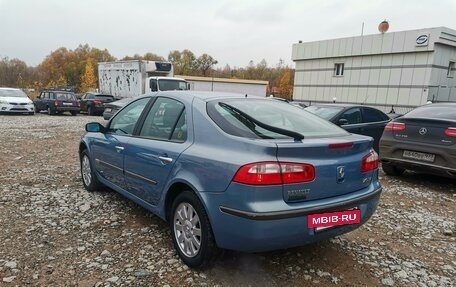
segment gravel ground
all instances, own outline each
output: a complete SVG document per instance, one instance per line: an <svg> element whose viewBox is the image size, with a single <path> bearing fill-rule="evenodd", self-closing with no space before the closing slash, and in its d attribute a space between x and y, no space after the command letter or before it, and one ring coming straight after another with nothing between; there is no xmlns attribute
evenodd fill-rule
<svg viewBox="0 0 456 287"><path fill-rule="evenodd" d="M33 116L0 116L0 227L0 286L275 286L456 286L456 250L455 181L413 173L397 178L380 175L384 190L378 210L369 222L354 232L326 241L303 247L266 253L250 254L226 251L220 257L212 269L201 271L189 269L181 263L172 245L167 224L140 207L109 190L87 193L82 186L79 173L78 144L85 123L92 121L104 122L101 117L60 115L52 116L41 114Z"/></svg>

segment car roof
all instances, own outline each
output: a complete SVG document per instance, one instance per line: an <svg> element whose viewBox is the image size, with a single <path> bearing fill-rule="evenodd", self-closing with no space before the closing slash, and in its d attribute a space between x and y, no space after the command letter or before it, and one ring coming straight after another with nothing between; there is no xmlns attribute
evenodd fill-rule
<svg viewBox="0 0 456 287"><path fill-rule="evenodd" d="M20 90L22 89L14 88L4 87L0 87L1 90Z"/></svg>
<svg viewBox="0 0 456 287"><path fill-rule="evenodd" d="M161 91L161 92L149 94L151 95L164 96L168 95L169 96L175 96L179 97L183 96L192 98L196 98L200 99L204 101L209 101L217 99L236 98L247 98L264 99L268 99L265 97L255 96L242 93L216 92L218 91Z"/></svg>
<svg viewBox="0 0 456 287"><path fill-rule="evenodd" d="M318 104L313 104L310 106L319 106L336 107L345 107L343 108L352 107L370 107L370 106L358 104L339 103L334 103L322 104L316 103Z"/></svg>

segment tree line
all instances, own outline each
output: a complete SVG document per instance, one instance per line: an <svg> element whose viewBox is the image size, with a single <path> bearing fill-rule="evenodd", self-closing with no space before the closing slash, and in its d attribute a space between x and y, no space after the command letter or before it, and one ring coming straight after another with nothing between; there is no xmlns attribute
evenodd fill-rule
<svg viewBox="0 0 456 287"><path fill-rule="evenodd" d="M97 70L97 63L118 60L106 49L102 50L85 44L79 46L73 50L62 47L52 52L36 67L29 66L23 61L19 59L0 58L0 86L21 88L27 90L40 91L47 88L69 87L80 93L96 89L98 81ZM268 81L267 93L284 98L291 99L294 75L294 70L281 60L273 67L269 67L264 59L256 64L251 60L246 67L231 67L227 65L215 68L218 63L214 57L205 53L197 57L192 51L186 49L181 51L176 50L169 52L167 59L152 52L141 55L126 56L119 60L137 60L168 61L173 63L174 73L178 75L213 77Z"/></svg>

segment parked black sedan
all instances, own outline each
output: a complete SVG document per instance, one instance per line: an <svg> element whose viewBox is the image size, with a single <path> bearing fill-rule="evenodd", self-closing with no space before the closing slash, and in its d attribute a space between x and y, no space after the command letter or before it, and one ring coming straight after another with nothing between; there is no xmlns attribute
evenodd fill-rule
<svg viewBox="0 0 456 287"><path fill-rule="evenodd" d="M341 127L351 133L371 136L374 140L374 148L378 153L379 147L379 141L384 128L391 119L388 115L378 109L362 105L342 104L314 104L304 109L315 114Z"/></svg>
<svg viewBox="0 0 456 287"><path fill-rule="evenodd" d="M87 92L82 96L80 100L80 104L81 112L87 112L89 116L90 115L102 114L104 112L105 106L103 106L107 103L115 101L115 98L111 95Z"/></svg>
<svg viewBox="0 0 456 287"><path fill-rule="evenodd" d="M400 117L393 120L386 126L380 141L380 156L384 172L389 175L401 175L406 169L453 178L456 178L456 103L439 103L437 104L429 104L419 107Z"/></svg>
<svg viewBox="0 0 456 287"><path fill-rule="evenodd" d="M111 102L105 104L104 106L103 117L105 120L109 120L113 115L128 103L134 99L135 97L133 98L126 98Z"/></svg>

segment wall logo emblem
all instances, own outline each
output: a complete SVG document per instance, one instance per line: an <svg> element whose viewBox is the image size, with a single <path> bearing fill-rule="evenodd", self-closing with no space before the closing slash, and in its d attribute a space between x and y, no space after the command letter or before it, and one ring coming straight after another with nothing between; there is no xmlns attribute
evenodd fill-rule
<svg viewBox="0 0 456 287"><path fill-rule="evenodd" d="M416 46L426 46L428 45L429 37L428 35L424 34L420 35L416 38Z"/></svg>
<svg viewBox="0 0 456 287"><path fill-rule="evenodd" d="M425 135L427 133L427 129L423 127L419 129L419 134L421 135Z"/></svg>

